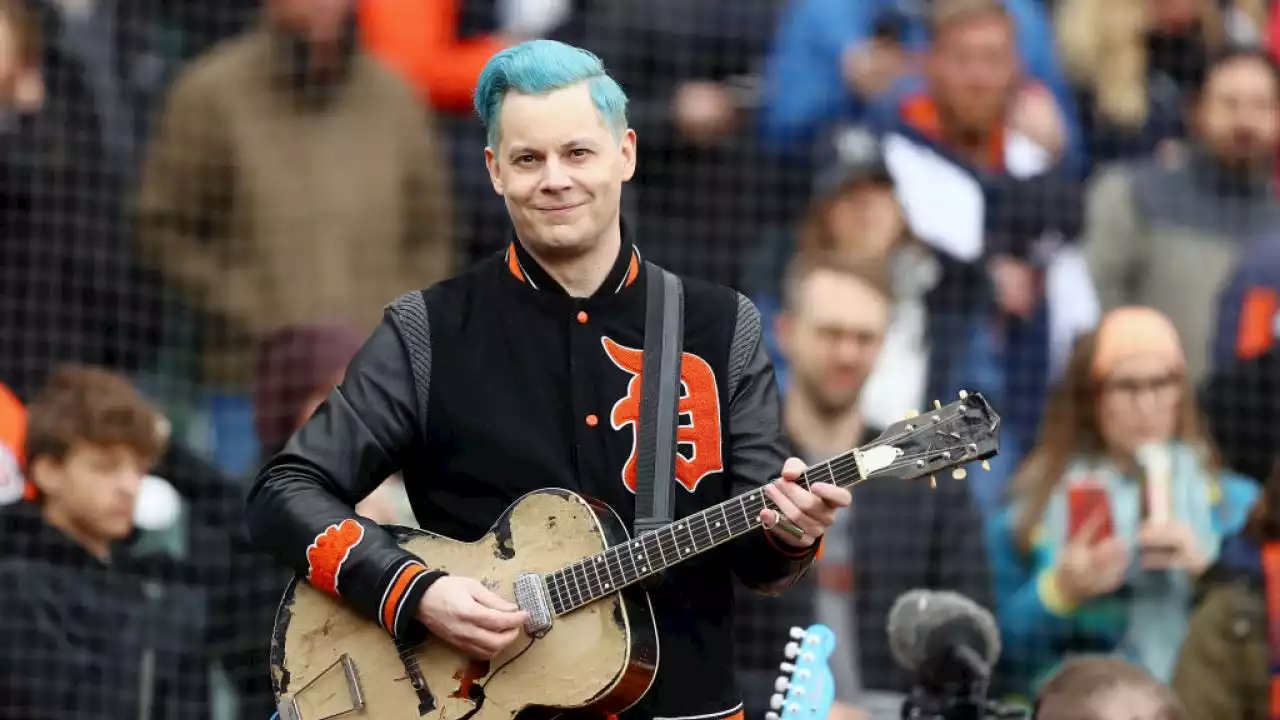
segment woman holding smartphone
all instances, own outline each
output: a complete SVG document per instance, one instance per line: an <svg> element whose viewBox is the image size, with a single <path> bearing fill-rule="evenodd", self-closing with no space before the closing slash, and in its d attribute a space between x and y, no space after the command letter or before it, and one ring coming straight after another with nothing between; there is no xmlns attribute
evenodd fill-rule
<svg viewBox="0 0 1280 720"><path fill-rule="evenodd" d="M1041 680L1070 654L1115 652L1165 682L1170 678L1186 628L1195 581L1217 556L1221 538L1239 530L1257 494L1255 482L1220 468L1199 420L1199 412L1186 376L1183 347L1169 319L1146 307L1124 307L1106 314L1094 333L1081 338L1043 418L1039 440L1011 484L1009 503L990 524L988 541L1004 647L1000 678L1014 691L1030 698Z"/></svg>

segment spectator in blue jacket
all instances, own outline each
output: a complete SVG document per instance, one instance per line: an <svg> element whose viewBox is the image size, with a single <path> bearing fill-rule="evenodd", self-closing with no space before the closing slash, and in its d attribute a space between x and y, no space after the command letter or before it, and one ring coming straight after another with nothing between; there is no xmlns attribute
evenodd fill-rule
<svg viewBox="0 0 1280 720"><path fill-rule="evenodd" d="M860 123L878 96L892 88L911 88L918 83L911 56L929 45L932 33L925 16L926 3L903 0L792 0L782 17L766 67L763 103L760 112L761 132L773 149L806 152L815 138L837 123ZM1068 122L1068 150L1072 156L1078 145L1074 100L1055 52L1055 37L1048 17L1039 0L1002 0L1015 23L1016 42L1026 76L1050 90Z"/></svg>

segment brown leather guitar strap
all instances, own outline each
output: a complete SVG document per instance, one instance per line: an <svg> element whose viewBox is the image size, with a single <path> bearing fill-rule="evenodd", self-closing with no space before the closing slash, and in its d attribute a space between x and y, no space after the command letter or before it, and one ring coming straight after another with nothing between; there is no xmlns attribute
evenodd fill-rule
<svg viewBox="0 0 1280 720"><path fill-rule="evenodd" d="M683 330L683 287L679 277L646 260L647 304L641 382L640 419L637 440L637 467L633 534L637 536L670 524L673 520L673 488L677 448L678 402L680 397Z"/></svg>

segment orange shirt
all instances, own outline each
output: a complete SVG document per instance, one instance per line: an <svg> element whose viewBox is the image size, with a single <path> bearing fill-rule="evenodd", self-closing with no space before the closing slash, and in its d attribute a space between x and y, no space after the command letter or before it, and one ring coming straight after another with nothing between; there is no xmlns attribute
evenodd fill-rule
<svg viewBox="0 0 1280 720"><path fill-rule="evenodd" d="M362 44L370 54L401 74L434 108L444 112L466 114L472 111L473 94L480 73L487 61L506 45L493 35L461 40L457 37L459 6L461 0L361 0L358 10Z"/></svg>
<svg viewBox="0 0 1280 720"><path fill-rule="evenodd" d="M34 488L22 479L21 471L24 461L25 438L27 425L27 416L26 409L15 395L4 385L0 383L0 505L10 500L10 495L17 495L11 484L20 483L22 488L22 498L34 499Z"/></svg>

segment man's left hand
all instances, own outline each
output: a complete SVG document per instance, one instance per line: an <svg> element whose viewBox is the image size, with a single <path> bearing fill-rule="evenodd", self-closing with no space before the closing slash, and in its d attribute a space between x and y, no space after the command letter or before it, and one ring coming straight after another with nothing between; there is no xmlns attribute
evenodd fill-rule
<svg viewBox="0 0 1280 720"><path fill-rule="evenodd" d="M780 479L765 487L765 494L778 510L766 509L761 512L761 520L767 530L789 545L799 548L810 548L834 522L838 510L850 505L852 499L850 491L825 482L813 483L808 490L796 482L807 466L797 458L789 458L784 464ZM779 526L780 520L799 528L804 534L798 537Z"/></svg>

